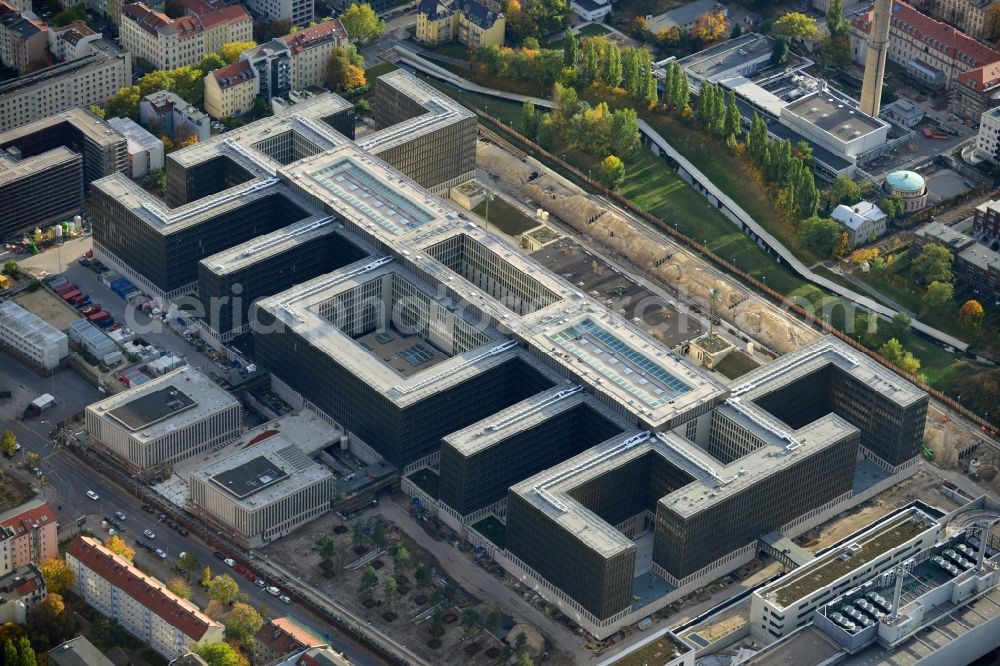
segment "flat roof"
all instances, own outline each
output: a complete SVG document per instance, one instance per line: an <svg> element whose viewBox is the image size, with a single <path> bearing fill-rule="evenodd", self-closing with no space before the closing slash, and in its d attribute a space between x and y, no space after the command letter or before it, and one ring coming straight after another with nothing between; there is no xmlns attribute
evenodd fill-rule
<svg viewBox="0 0 1000 666"><path fill-rule="evenodd" d="M89 70L99 69L123 60L127 56L123 51L109 52L106 47L99 51L94 51L82 57L68 62L58 63L54 65L0 84L0 97L21 92L27 92L33 88L53 83L57 80L79 77ZM92 41L91 46L98 43ZM106 40L97 40L106 43Z"/></svg>
<svg viewBox="0 0 1000 666"><path fill-rule="evenodd" d="M280 482L288 477L287 473L264 456L259 455L249 460L229 468L210 477L213 482L218 486L239 499L243 499L272 485Z"/></svg>
<svg viewBox="0 0 1000 666"><path fill-rule="evenodd" d="M634 426L603 405L593 396L583 391L581 386L561 384L526 399L462 429L447 435L442 439L466 456L474 455L518 433L529 430L560 414L583 405L622 427L622 432L634 431Z"/></svg>
<svg viewBox="0 0 1000 666"><path fill-rule="evenodd" d="M928 237L954 251L958 251L975 243L975 239L970 236L959 231L948 225L938 222L931 222L914 231L917 236Z"/></svg>
<svg viewBox="0 0 1000 666"><path fill-rule="evenodd" d="M66 335L32 312L24 308L14 301L0 301L0 325L10 331L12 335L21 338L30 344L40 346L55 345L66 339Z"/></svg>
<svg viewBox="0 0 1000 666"><path fill-rule="evenodd" d="M155 440L175 430L200 421L212 415L239 406L239 402L230 394L221 388L192 366L185 366L139 386L111 396L88 406L87 410L101 418L114 422L131 431L131 437L143 443ZM176 410L167 405L165 401L181 399L181 408ZM177 396L170 396L170 390L177 390Z"/></svg>
<svg viewBox="0 0 1000 666"><path fill-rule="evenodd" d="M759 653L743 664L747 666L771 666L775 664L786 664L794 666L811 666L823 663L842 652L842 648L823 632L811 623Z"/></svg>
<svg viewBox="0 0 1000 666"><path fill-rule="evenodd" d="M174 384L139 395L107 412L107 415L133 431L145 428L196 406L195 402Z"/></svg>
<svg viewBox="0 0 1000 666"><path fill-rule="evenodd" d="M400 144L409 142L420 135L440 130L462 120L475 118L474 114L456 101L417 78L401 70L396 70L379 76L377 81L396 89L424 108L427 112L364 136L358 143L362 149L376 155Z"/></svg>
<svg viewBox="0 0 1000 666"><path fill-rule="evenodd" d="M64 146L59 146L53 149L31 157L17 160L11 157L4 151L0 149L0 183L10 183L23 178L34 178L41 171L63 164L78 162L82 164L83 156Z"/></svg>
<svg viewBox="0 0 1000 666"><path fill-rule="evenodd" d="M937 522L918 508L913 507L867 530L851 543L861 547L855 550L846 546L832 549L814 562L800 568L756 592L780 608L786 608L841 579L874 560L929 530L937 529ZM853 553L848 557L842 557L847 550Z"/></svg>
<svg viewBox="0 0 1000 666"><path fill-rule="evenodd" d="M820 90L789 103L782 109L805 120L845 143L855 140L886 127L885 123L866 114L842 100Z"/></svg>
<svg viewBox="0 0 1000 666"><path fill-rule="evenodd" d="M17 127L0 134L0 146L7 146L23 138L63 123L68 123L92 141L103 147L113 145L124 138L113 126L82 107L74 107L66 110Z"/></svg>
<svg viewBox="0 0 1000 666"><path fill-rule="evenodd" d="M332 487L334 475L327 467L313 460L308 456L316 450L311 447L309 453L300 448L293 439L293 432L269 428L249 439L245 438L236 446L226 448L226 455L192 472L190 477L199 479L207 487L217 490L242 507L252 510L265 507L307 487L328 480Z"/></svg>
<svg viewBox="0 0 1000 666"><path fill-rule="evenodd" d="M668 628L662 628L630 648L601 662L596 666L650 666L654 664L665 664L679 656L689 652L693 649Z"/></svg>
<svg viewBox="0 0 1000 666"><path fill-rule="evenodd" d="M750 62L763 57L770 58L772 50L772 40L768 37L755 33L748 33L735 39L731 39L680 59L678 62L686 72L699 78L713 82L731 72L737 72Z"/></svg>

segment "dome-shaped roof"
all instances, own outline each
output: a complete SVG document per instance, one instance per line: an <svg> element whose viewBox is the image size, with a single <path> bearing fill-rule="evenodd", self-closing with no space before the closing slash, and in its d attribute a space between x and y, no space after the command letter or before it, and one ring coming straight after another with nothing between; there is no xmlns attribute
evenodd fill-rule
<svg viewBox="0 0 1000 666"><path fill-rule="evenodd" d="M925 186L925 179L920 175L911 171L902 170L889 173L886 177L887 184L892 188L899 191L912 192L922 191Z"/></svg>

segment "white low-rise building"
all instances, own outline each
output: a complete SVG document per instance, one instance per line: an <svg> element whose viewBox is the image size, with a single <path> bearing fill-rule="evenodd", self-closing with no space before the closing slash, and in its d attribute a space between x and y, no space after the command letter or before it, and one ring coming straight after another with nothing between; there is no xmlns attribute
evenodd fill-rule
<svg viewBox="0 0 1000 666"><path fill-rule="evenodd" d="M976 144L976 152L978 157L996 163L1000 154L1000 107L996 107L982 114Z"/></svg>
<svg viewBox="0 0 1000 666"><path fill-rule="evenodd" d="M13 301L0 302L0 344L45 369L50 370L58 366L62 359L68 355L68 340L67 336L33 313L25 309Z"/></svg>
<svg viewBox="0 0 1000 666"><path fill-rule="evenodd" d="M610 0L572 0L570 7L573 12L584 21L595 22L600 20L612 12L612 6Z"/></svg>
<svg viewBox="0 0 1000 666"><path fill-rule="evenodd" d="M236 439L240 435L241 407L237 400L193 367L186 366L149 382L91 405L86 410L87 430L90 436L136 471L151 476L161 472L175 463Z"/></svg>
<svg viewBox="0 0 1000 666"><path fill-rule="evenodd" d="M856 247L868 243L885 234L888 217L874 202L863 201L853 206L838 205L832 214L832 218L843 225L849 236L851 246Z"/></svg>
<svg viewBox="0 0 1000 666"><path fill-rule="evenodd" d="M108 120L109 125L122 134L127 139L128 161L128 175L134 179L141 179L153 172L164 169L164 142L129 118L113 118Z"/></svg>
<svg viewBox="0 0 1000 666"><path fill-rule="evenodd" d="M66 563L75 576L74 591L89 605L105 616L115 620L127 631L146 643L159 654L170 661L188 652L192 644L218 643L224 639L223 625L203 614L195 604L174 594L160 581L142 572L124 558L111 552L95 539L88 537L81 537L71 543L66 553Z"/></svg>

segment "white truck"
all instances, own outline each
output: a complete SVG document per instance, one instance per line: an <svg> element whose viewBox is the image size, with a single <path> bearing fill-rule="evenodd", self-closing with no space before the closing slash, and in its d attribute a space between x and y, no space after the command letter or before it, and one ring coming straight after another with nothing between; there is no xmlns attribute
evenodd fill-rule
<svg viewBox="0 0 1000 666"><path fill-rule="evenodd" d="M43 394L31 402L25 410L25 416L36 416L49 409L56 406L56 399L50 394Z"/></svg>

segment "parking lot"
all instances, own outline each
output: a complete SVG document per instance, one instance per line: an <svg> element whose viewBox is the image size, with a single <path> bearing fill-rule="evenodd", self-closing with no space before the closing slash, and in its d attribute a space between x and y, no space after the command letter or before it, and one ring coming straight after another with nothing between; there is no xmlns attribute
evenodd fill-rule
<svg viewBox="0 0 1000 666"><path fill-rule="evenodd" d="M971 189L976 184L956 171L949 169L940 169L932 173L924 174L928 191L928 204L932 205L941 201L963 194Z"/></svg>
<svg viewBox="0 0 1000 666"><path fill-rule="evenodd" d="M629 319L671 347L679 345L702 334L704 330L699 319L688 316L627 275L619 271L599 256L582 247L572 240L565 238L530 255L544 265L619 314Z"/></svg>

